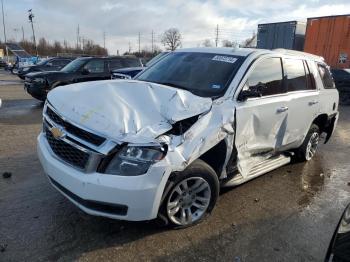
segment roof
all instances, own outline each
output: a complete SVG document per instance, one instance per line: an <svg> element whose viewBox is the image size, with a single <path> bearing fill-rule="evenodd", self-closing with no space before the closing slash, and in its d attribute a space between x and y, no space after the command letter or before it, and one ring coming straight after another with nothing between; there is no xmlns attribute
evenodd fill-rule
<svg viewBox="0 0 350 262"><path fill-rule="evenodd" d="M278 49L271 50L274 52L278 52L277 53L290 56L303 57L307 57L314 60L318 60L322 61L324 60L323 57L319 56L304 52L300 51L285 49L280 48Z"/></svg>
<svg viewBox="0 0 350 262"><path fill-rule="evenodd" d="M328 18L333 18L342 17L346 17L346 16L350 17L350 14L344 14L340 15L331 15L327 16L313 17L307 18L307 20L317 19Z"/></svg>
<svg viewBox="0 0 350 262"><path fill-rule="evenodd" d="M258 26L263 25L279 24L289 23L289 24L293 23L291 24L306 24L306 22L304 21L300 21L295 20L291 21L286 21L280 22L264 23L258 24Z"/></svg>
<svg viewBox="0 0 350 262"><path fill-rule="evenodd" d="M265 54L274 54L272 53L283 55L306 58L319 61L324 61L323 57L304 52L280 48L271 50L254 48L226 48L224 47L220 48L212 47L208 48L204 47L205 48L190 48L178 49L173 52L191 52L206 53L210 53L228 55L243 56L247 56L253 53L256 57L257 56Z"/></svg>
<svg viewBox="0 0 350 262"><path fill-rule="evenodd" d="M230 55L243 56L247 56L252 53L254 52L261 51L261 49L246 48L242 48L222 47L218 48L216 47L200 47L196 48L188 48L178 49L173 52L191 52L206 53L223 54ZM268 50L264 50L264 51L269 52Z"/></svg>

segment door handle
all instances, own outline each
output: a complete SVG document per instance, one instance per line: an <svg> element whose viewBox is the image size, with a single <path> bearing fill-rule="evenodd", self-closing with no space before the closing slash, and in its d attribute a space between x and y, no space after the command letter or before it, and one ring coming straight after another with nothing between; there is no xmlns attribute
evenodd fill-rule
<svg viewBox="0 0 350 262"><path fill-rule="evenodd" d="M319 103L317 102L319 101L310 101L309 104L311 106Z"/></svg>
<svg viewBox="0 0 350 262"><path fill-rule="evenodd" d="M288 107L281 107L277 109L277 113L279 113L286 112L288 109Z"/></svg>

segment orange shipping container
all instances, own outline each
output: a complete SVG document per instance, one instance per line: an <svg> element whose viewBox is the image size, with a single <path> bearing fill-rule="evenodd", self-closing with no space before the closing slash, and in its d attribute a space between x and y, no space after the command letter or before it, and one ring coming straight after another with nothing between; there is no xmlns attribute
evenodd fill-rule
<svg viewBox="0 0 350 262"><path fill-rule="evenodd" d="M350 68L350 14L348 15L343 15L322 17L312 18L308 18L305 38L304 51L324 57L327 63L333 68Z"/></svg>

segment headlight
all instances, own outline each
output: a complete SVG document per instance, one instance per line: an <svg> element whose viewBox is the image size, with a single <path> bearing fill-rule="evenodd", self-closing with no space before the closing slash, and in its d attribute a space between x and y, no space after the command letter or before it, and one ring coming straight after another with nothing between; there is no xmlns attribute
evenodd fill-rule
<svg viewBox="0 0 350 262"><path fill-rule="evenodd" d="M45 83L45 79L43 78L35 78L34 77L33 82L41 83Z"/></svg>
<svg viewBox="0 0 350 262"><path fill-rule="evenodd" d="M125 176L136 176L144 174L148 171L149 167L154 163L163 159L166 154L166 147L144 147L130 146L126 146L119 151L111 161L106 169L105 173L110 174Z"/></svg>
<svg viewBox="0 0 350 262"><path fill-rule="evenodd" d="M21 70L24 72L25 72L29 70L29 67L26 67Z"/></svg>

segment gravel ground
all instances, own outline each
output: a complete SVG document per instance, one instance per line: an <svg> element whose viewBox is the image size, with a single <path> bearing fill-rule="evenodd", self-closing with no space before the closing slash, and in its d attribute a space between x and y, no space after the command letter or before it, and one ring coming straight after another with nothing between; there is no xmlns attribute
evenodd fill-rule
<svg viewBox="0 0 350 262"><path fill-rule="evenodd" d="M238 187L224 190L211 216L204 222L194 227L182 230L169 230L158 226L153 222L131 223L86 215L51 187L43 173L36 154L36 138L41 128L42 103L33 99L24 92L22 83L16 77L0 71L0 97L3 103L0 113L0 174L11 171L12 177L6 178L0 177L0 261L69 261L73 260L90 261L112 260L121 261L149 260L156 261L309 261L322 261L336 225L346 204L350 202L350 168L349 164L350 144L350 107L340 107L341 115L336 132L328 144L320 146L317 156L308 163L290 164Z"/></svg>

